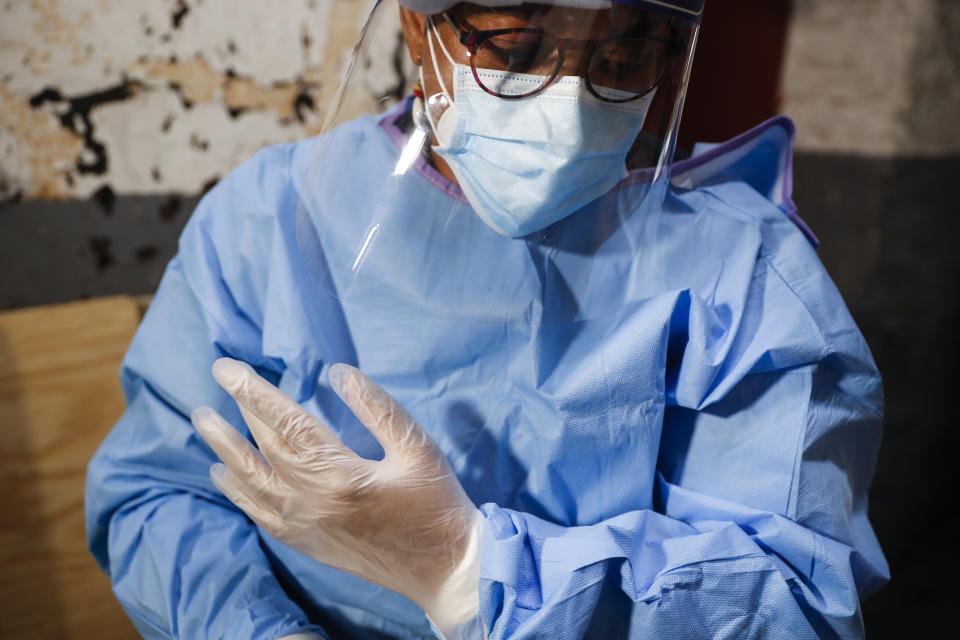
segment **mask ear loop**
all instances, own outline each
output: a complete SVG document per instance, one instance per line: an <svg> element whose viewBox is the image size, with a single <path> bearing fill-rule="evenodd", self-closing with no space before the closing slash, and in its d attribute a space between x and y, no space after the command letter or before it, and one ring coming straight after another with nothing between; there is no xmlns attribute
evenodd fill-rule
<svg viewBox="0 0 960 640"><path fill-rule="evenodd" d="M438 33L434 22L431 15L427 19L430 31L427 35L428 44L430 52L432 64L443 94L452 108L454 101L446 86L438 65L432 37L436 37L445 56L452 66L456 67L456 63L448 51ZM426 108L426 114L435 132L437 131L437 122L434 122L433 116L430 109ZM421 85L423 82L423 68L421 65L420 71Z"/></svg>
<svg viewBox="0 0 960 640"><path fill-rule="evenodd" d="M429 17L431 29L439 44L441 49L451 66L456 66L456 62L446 47L436 28L436 24L431 17ZM430 42L431 50L431 54L433 54L432 42ZM443 84L441 79L441 85Z"/></svg>

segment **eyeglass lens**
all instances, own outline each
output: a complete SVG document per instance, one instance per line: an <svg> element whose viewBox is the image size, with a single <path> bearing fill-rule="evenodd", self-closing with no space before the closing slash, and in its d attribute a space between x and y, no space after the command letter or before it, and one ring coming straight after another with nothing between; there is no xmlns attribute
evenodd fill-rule
<svg viewBox="0 0 960 640"><path fill-rule="evenodd" d="M477 78L484 90L503 98L518 98L538 93L555 78L564 62L556 39L543 31L518 29L489 36L479 42L470 60L476 70L487 69L515 74L524 74L523 78L497 78L478 73ZM620 38L599 43L594 49L586 75L596 96L602 99L615 102L624 102L638 98L647 93L655 86L667 61L666 46L656 38Z"/></svg>

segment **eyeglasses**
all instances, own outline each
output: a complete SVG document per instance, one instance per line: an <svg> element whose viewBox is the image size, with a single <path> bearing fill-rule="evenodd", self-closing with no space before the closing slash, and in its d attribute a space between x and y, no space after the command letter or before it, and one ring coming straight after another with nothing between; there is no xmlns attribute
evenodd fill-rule
<svg viewBox="0 0 960 640"><path fill-rule="evenodd" d="M669 62L683 54L683 45L663 38L628 36L595 41L559 38L540 28L512 28L489 30L462 29L445 10L441 15L468 51L472 71L477 84L487 93L505 99L520 99L536 95L553 83L563 68L568 50L592 50L586 72L587 88L596 97L606 102L623 103L639 99L655 88ZM522 88L517 88L517 82L506 83L481 73L486 69L524 75Z"/></svg>

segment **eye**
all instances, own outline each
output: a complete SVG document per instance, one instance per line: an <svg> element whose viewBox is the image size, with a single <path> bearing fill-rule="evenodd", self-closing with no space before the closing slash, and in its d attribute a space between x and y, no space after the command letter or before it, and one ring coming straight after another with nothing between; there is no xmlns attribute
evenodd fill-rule
<svg viewBox="0 0 960 640"><path fill-rule="evenodd" d="M591 80L596 84L616 88L632 89L639 88L647 89L657 81L666 61L665 47L660 41L644 38L626 38L605 43L598 48L591 64Z"/></svg>
<svg viewBox="0 0 960 640"><path fill-rule="evenodd" d="M594 67L593 71L608 76L612 76L649 75L649 61L617 57L602 57Z"/></svg>
<svg viewBox="0 0 960 640"><path fill-rule="evenodd" d="M550 46L541 34L524 31L495 35L485 40L478 48L476 54L476 64L480 67L494 69L516 73L545 74L551 73L555 64L557 53L555 46Z"/></svg>

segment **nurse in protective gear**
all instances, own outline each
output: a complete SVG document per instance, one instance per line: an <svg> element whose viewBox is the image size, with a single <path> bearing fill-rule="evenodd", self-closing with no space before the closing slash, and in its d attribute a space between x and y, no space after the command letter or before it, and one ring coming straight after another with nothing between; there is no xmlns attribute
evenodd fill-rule
<svg viewBox="0 0 960 640"><path fill-rule="evenodd" d="M552 638L861 638L860 601L888 580L888 569L865 513L883 417L880 379L868 348L818 258L813 235L797 217L791 198L792 123L782 117L676 163L676 138L704 0L560 0L556 2L383 0L374 9L324 133L315 140L265 149L223 181L199 204L121 370L128 409L89 465L86 508L89 544L127 612L145 638ZM380 114L348 115L369 85L364 76L398 12L415 68L412 95Z"/></svg>

